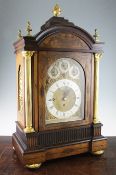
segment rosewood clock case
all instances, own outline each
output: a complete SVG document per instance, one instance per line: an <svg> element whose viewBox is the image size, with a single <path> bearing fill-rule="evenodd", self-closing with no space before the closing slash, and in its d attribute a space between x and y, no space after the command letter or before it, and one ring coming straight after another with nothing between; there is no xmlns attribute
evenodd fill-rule
<svg viewBox="0 0 116 175"><path fill-rule="evenodd" d="M17 87L17 113L16 132L14 133L12 138L13 146L22 164L27 165L42 163L47 160L62 157L88 152L94 153L105 149L107 144L107 139L101 135L101 122L97 120L96 111L96 99L97 101L96 92L95 82L96 74L96 55L102 53L102 47L103 43L95 41L93 37L81 28L76 26L72 23L65 19L61 17L52 17L42 26L40 32L33 36L25 36L20 39L14 43L15 50L16 56L16 65ZM47 74L49 67L56 61L61 58L72 59L78 63L82 68L84 77L83 81L83 93L82 97L83 102L82 111L81 115L83 115L81 120L69 121L65 121L46 123L46 84L48 83Z"/></svg>

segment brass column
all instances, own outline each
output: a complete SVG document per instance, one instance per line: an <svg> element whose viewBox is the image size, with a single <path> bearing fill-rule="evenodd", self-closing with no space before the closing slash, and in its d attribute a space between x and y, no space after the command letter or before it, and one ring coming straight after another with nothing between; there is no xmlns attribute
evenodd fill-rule
<svg viewBox="0 0 116 175"><path fill-rule="evenodd" d="M99 120L99 112L98 105L99 91L99 63L101 56L102 58L102 53L95 53L94 56L94 111L93 120L94 124L101 122Z"/></svg>
<svg viewBox="0 0 116 175"><path fill-rule="evenodd" d="M24 132L27 133L29 133L34 132L34 128L32 126L32 89L31 74L31 58L34 52L35 51L23 51L22 54L25 59L25 111L26 123L26 127L24 128Z"/></svg>

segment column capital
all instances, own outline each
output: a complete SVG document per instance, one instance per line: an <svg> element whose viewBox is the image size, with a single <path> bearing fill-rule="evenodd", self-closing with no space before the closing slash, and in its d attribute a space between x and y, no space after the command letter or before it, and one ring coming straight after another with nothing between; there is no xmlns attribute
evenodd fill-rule
<svg viewBox="0 0 116 175"><path fill-rule="evenodd" d="M95 61L99 61L102 57L103 53L96 53L94 54L95 60Z"/></svg>
<svg viewBox="0 0 116 175"><path fill-rule="evenodd" d="M22 54L24 58L28 59L32 57L35 51L22 51Z"/></svg>

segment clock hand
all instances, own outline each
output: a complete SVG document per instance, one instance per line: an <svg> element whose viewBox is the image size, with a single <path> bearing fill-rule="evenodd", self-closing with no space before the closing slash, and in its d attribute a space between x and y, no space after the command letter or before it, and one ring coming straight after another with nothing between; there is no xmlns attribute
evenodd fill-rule
<svg viewBox="0 0 116 175"><path fill-rule="evenodd" d="M55 101L54 97L53 99L49 99L49 101Z"/></svg>
<svg viewBox="0 0 116 175"><path fill-rule="evenodd" d="M70 92L70 89L69 89L65 91L64 90L63 99L65 101L66 101L68 96Z"/></svg>
<svg viewBox="0 0 116 175"><path fill-rule="evenodd" d="M64 92L64 95L62 99L64 104L65 102L66 104L67 99L69 102L71 99L75 99L75 97L73 93L72 95L72 90L71 92L69 88L68 90ZM65 104L62 105L65 106Z"/></svg>

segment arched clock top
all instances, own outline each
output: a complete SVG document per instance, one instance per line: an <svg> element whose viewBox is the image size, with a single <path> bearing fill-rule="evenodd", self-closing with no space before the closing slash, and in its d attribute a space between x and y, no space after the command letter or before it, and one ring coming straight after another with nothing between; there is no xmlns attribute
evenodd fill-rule
<svg viewBox="0 0 116 175"><path fill-rule="evenodd" d="M16 52L18 52L24 50L32 51L36 51L54 48L61 48L65 50L65 48L68 49L70 48L70 50L80 52L93 53L102 52L102 49L103 43L96 40L95 38L96 36L95 34L93 38L88 32L81 28L77 26L76 26L71 22L70 22L62 17L57 17L55 16L51 18L41 27L40 33L39 31L36 35L30 36L31 35L24 36L23 37L21 33L19 33L21 37L18 37L18 40L14 43L15 51ZM63 45L64 43L64 47Z"/></svg>
<svg viewBox="0 0 116 175"><path fill-rule="evenodd" d="M88 49L92 49L95 42L94 38L87 32L83 29L77 26L76 26L71 22L70 22L62 17L52 17L41 27L41 31L35 35L36 40L39 45L40 43L40 47L44 45L45 47L45 43L49 40L48 38L50 38L50 40L55 37L55 40L57 40L57 36L59 39L59 35L63 32L65 36L64 41L63 39L63 35L62 38L63 41L60 42L62 42L67 40L67 34L69 34L69 38L71 39L71 42L73 41L72 45L74 44L75 48L79 48L78 47L75 42L75 44L74 43L73 39L74 40L78 39L77 40L76 42L83 43L84 48ZM44 44L41 44L42 43Z"/></svg>
<svg viewBox="0 0 116 175"><path fill-rule="evenodd" d="M54 33L51 33L44 38L38 43L38 47L41 48L48 48L46 49L50 48L50 49L54 48L71 49L69 48L74 49L85 49L89 50L91 46L86 43L81 37L82 36L77 35L77 34L72 32L69 30L67 30L63 31L59 29L59 30Z"/></svg>

